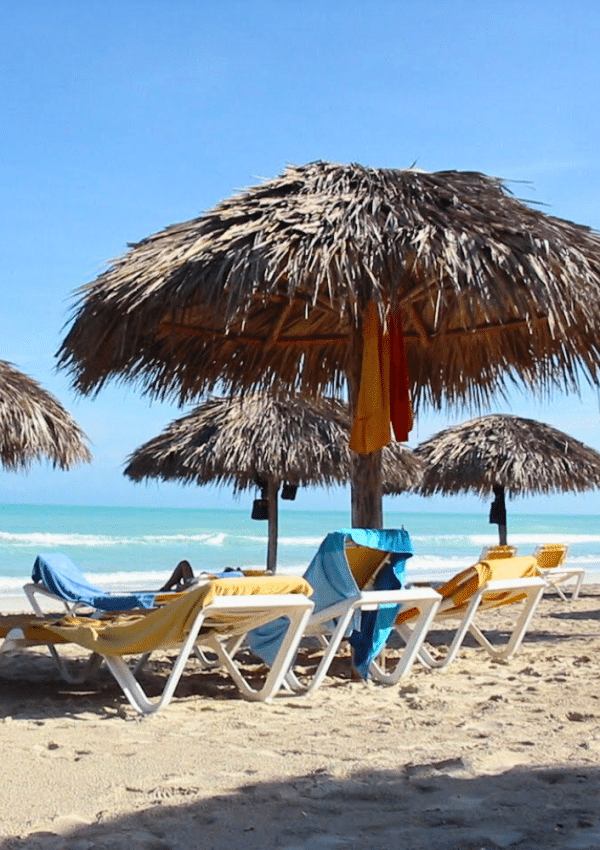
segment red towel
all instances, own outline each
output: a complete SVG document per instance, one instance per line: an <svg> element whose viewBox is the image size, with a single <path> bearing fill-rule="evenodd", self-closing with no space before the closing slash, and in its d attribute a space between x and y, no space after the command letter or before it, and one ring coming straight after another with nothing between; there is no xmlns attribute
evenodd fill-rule
<svg viewBox="0 0 600 850"><path fill-rule="evenodd" d="M396 440L403 442L408 440L408 436L413 426L413 416L409 390L409 384L400 309L390 310L388 322L390 341L390 416Z"/></svg>

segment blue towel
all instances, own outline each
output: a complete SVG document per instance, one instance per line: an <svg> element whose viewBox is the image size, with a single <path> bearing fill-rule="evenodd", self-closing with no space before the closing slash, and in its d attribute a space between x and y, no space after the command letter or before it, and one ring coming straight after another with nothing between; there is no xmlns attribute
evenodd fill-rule
<svg viewBox="0 0 600 850"><path fill-rule="evenodd" d="M126 610L134 608L154 608L156 593L135 593L120 595L114 595L96 587L91 584L67 555L58 553L39 554L34 563L32 574L32 581L42 583L55 595L69 602L82 602L94 608L105 611Z"/></svg>
<svg viewBox="0 0 600 850"><path fill-rule="evenodd" d="M382 530L350 528L331 533L323 540L304 575L313 588L312 600L315 604L315 613L345 599L355 598L360 592L349 566L345 552L346 541L350 540L359 545L391 553L391 561L376 579L375 589L401 588L404 574L405 561L412 556L412 547L408 531L394 529ZM368 678L368 668L373 659L378 655L390 634L399 606L381 606L377 611L357 613L351 625L351 641L354 648L355 664L363 677ZM273 622L250 632L248 636L249 645L253 652L269 664L273 663L287 627L287 619L281 618Z"/></svg>
<svg viewBox="0 0 600 850"><path fill-rule="evenodd" d="M400 608L398 605L383 605L375 610L362 612L360 626L353 631L349 638L350 643L354 649L353 664L364 680L370 678L369 668L371 663L380 653L387 641ZM376 576L373 590L389 590L401 588L404 575L405 560L410 556L396 554Z"/></svg>

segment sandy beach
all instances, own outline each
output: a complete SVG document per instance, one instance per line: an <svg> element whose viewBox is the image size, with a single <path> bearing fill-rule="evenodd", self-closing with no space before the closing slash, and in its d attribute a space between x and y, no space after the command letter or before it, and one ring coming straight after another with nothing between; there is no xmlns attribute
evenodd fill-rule
<svg viewBox="0 0 600 850"><path fill-rule="evenodd" d="M0 752L6 768L3 781L0 848L55 850L189 850L336 848L480 850L495 848L599 848L600 816L597 802L600 790L600 587L587 584L579 600L565 603L554 594L545 595L518 655L510 663L494 663L483 651L469 643L446 672L428 671L418 664L408 678L390 688L349 680L347 659L339 658L322 687L308 699L282 695L269 705L242 701L227 677L189 667L170 706L156 715L140 720L106 670L87 685L68 685L60 681L48 657L42 651L8 654L1 661L2 714L0 722ZM167 659L158 657L144 673L144 686L156 693ZM496 613L492 628L501 630L507 613ZM433 635L434 644L445 639L442 632Z"/></svg>

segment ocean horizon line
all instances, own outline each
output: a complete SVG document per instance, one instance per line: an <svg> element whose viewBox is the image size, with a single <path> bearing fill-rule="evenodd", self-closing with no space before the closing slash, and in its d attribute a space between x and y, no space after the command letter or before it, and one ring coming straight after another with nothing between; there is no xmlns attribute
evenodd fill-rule
<svg viewBox="0 0 600 850"><path fill-rule="evenodd" d="M12 502L3 500L0 504L0 509L9 507L18 508L58 508L70 510L80 508L103 510L120 510L161 511L168 510L188 512L227 512L248 513L248 506L240 507L231 506L223 507L160 505L140 505L132 504L126 505L67 503L56 503L44 501L36 502ZM509 526L511 516L528 517L559 517L598 516L598 511L555 512L551 511L523 511L511 505L509 516ZM476 509L448 510L438 509L427 511L428 515L461 515L480 516L480 511ZM279 503L279 513L299 514L304 513L313 515L316 510L309 508L297 508ZM403 514L419 516L423 514L423 510L396 508L385 507L384 514ZM349 508L317 508L318 513L337 514L348 514L349 510ZM482 500L481 511L485 512L488 502Z"/></svg>

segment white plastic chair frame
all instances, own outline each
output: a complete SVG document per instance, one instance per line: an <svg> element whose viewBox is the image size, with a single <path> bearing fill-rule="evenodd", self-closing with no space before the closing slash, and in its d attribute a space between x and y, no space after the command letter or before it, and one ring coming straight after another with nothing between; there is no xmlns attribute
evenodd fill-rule
<svg viewBox="0 0 600 850"><path fill-rule="evenodd" d="M452 641L443 657L436 658L423 643L416 654L419 661L429 668L445 668L454 660L467 634L469 632L494 660L507 660L514 656L520 647L529 625L546 586L544 579L532 577L506 580L490 581L476 591L464 613L438 611L433 621L433 626L452 620L460 620ZM519 605L521 610L508 639L504 645L493 644L474 621L480 609L482 614L490 610L507 610L514 605ZM484 595L492 593L501 593L511 591L525 594L525 598L520 601L501 606L485 607ZM409 637L413 627L408 622L396 626L397 631L405 639Z"/></svg>
<svg viewBox="0 0 600 850"><path fill-rule="evenodd" d="M154 713L169 703L181 676L190 654L197 645L214 653L227 671L244 697L253 701L270 701L280 690L286 673L292 661L313 607L313 601L300 594L279 594L275 595L231 596L217 597L200 611L179 651L160 697L154 700L149 698L122 656L102 656L132 707L142 715ZM252 616L252 621L248 628L254 628L281 617L288 618L288 627L278 653L260 688L254 688L244 676L235 661L234 656L246 633L236 635L235 639L226 632L222 635L216 629L223 626L223 619L218 615L229 615ZM202 626L208 627L208 632L200 634Z"/></svg>
<svg viewBox="0 0 600 850"><path fill-rule="evenodd" d="M8 632L0 644L0 655L13 651L24 649L30 649L36 646L46 646L50 652L53 659L63 680L72 684L80 684L96 673L101 665L103 659L98 654L92 653L81 671L77 672L73 670L74 665L68 663L57 651L53 644L40 641L32 641L25 636L23 629L16 627Z"/></svg>
<svg viewBox="0 0 600 850"><path fill-rule="evenodd" d="M394 684L402 677L408 674L434 617L442 597L431 588L414 588L410 589L363 591L355 597L341 601L312 615L305 630L305 636L315 636L326 649L314 674L306 684L302 684L291 668L286 676L285 681L290 690L304 694L309 694L318 688L324 679L356 612L376 609L384 605L393 605L419 607L419 614L415 621L411 634L406 636L406 644L401 656L393 670L387 671L376 661L370 665L369 672L374 680L382 684ZM335 624L332 630L327 630L327 624L333 620Z"/></svg>
<svg viewBox="0 0 600 850"><path fill-rule="evenodd" d="M200 611L182 644L160 696L155 699L149 698L123 656L111 656L92 653L89 664L95 666L104 661L132 707L142 715L155 713L170 702L190 655L196 646L200 646L215 654L245 698L255 701L269 702L280 690L286 673L291 664L314 604L309 598L300 594L267 594L217 597ZM248 629L257 627L280 617L288 618L288 627L276 658L266 675L260 688L254 688L242 673L234 657L242 642ZM10 629L0 647L0 653L46 644L26 638L22 628ZM246 617L244 633L231 634L237 628L226 619L233 616ZM63 659L56 653L54 657L64 677L71 681L81 681L72 677ZM204 626L208 631L199 633Z"/></svg>

